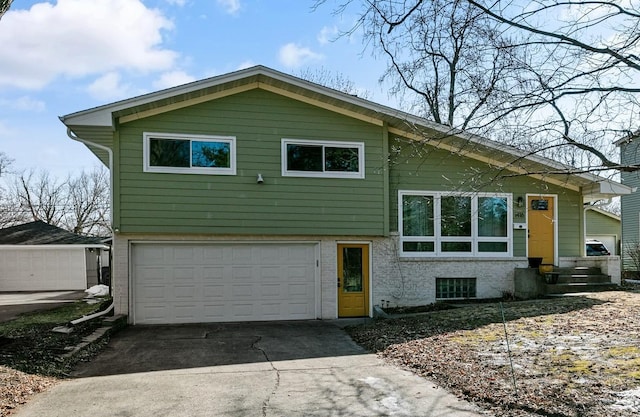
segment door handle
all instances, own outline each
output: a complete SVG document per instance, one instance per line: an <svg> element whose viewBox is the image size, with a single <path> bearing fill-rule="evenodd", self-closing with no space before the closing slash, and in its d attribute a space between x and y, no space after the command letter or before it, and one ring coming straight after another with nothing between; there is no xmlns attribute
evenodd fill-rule
<svg viewBox="0 0 640 417"><path fill-rule="evenodd" d="M338 276L337 281L337 287L340 288L341 286L340 276L339 278Z"/></svg>

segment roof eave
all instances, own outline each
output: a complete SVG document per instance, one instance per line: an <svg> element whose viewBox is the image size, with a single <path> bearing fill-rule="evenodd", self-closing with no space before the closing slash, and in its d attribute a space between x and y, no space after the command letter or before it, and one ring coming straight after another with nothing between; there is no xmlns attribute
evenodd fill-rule
<svg viewBox="0 0 640 417"><path fill-rule="evenodd" d="M308 81L259 65L253 67L139 96L60 117L61 121L68 126L104 127L114 128L114 114L139 106L171 98L180 95L186 95L201 90L243 80L252 77L263 76L284 84L326 97L328 101L337 100L347 106L354 106L364 113L368 111L377 113L396 129L408 132L416 128L438 133L445 137L455 137L468 141L492 154L497 151L515 162L519 160L539 165L542 172L546 169L555 172L567 172L567 178L576 187L610 181L593 174L571 174L572 167L560 163L543 157L466 132L435 123L423 118ZM617 195L630 193L625 191Z"/></svg>

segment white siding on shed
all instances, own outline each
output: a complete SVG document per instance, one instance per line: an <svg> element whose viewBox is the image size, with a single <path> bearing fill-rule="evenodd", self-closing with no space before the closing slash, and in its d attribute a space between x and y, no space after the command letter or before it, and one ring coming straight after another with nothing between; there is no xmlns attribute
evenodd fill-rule
<svg viewBox="0 0 640 417"><path fill-rule="evenodd" d="M0 247L0 291L47 291L70 290L82 290L87 289L85 248L29 246L20 247L14 246Z"/></svg>

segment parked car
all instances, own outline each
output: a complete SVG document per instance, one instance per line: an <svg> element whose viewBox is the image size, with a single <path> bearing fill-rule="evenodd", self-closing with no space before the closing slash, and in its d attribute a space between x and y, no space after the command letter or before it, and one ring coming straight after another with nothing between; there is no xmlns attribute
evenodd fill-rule
<svg viewBox="0 0 640 417"><path fill-rule="evenodd" d="M610 251L607 248L601 241L595 240L586 240L586 252L587 256L602 256L611 255Z"/></svg>

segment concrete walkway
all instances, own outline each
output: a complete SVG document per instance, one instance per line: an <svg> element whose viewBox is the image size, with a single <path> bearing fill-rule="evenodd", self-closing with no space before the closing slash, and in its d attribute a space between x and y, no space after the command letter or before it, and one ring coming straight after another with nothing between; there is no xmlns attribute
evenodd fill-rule
<svg viewBox="0 0 640 417"><path fill-rule="evenodd" d="M13 415L20 417L48 416L52 417L83 416L99 417L122 416L158 417L163 416L323 416L390 416L469 417L485 415L471 404L459 400L429 381L386 364L375 355L366 353L350 339L342 329L331 322L307 321L301 322L251 323L143 327L131 327L116 334L105 352L91 362L76 369L75 379L64 381L50 390L37 396Z"/></svg>

